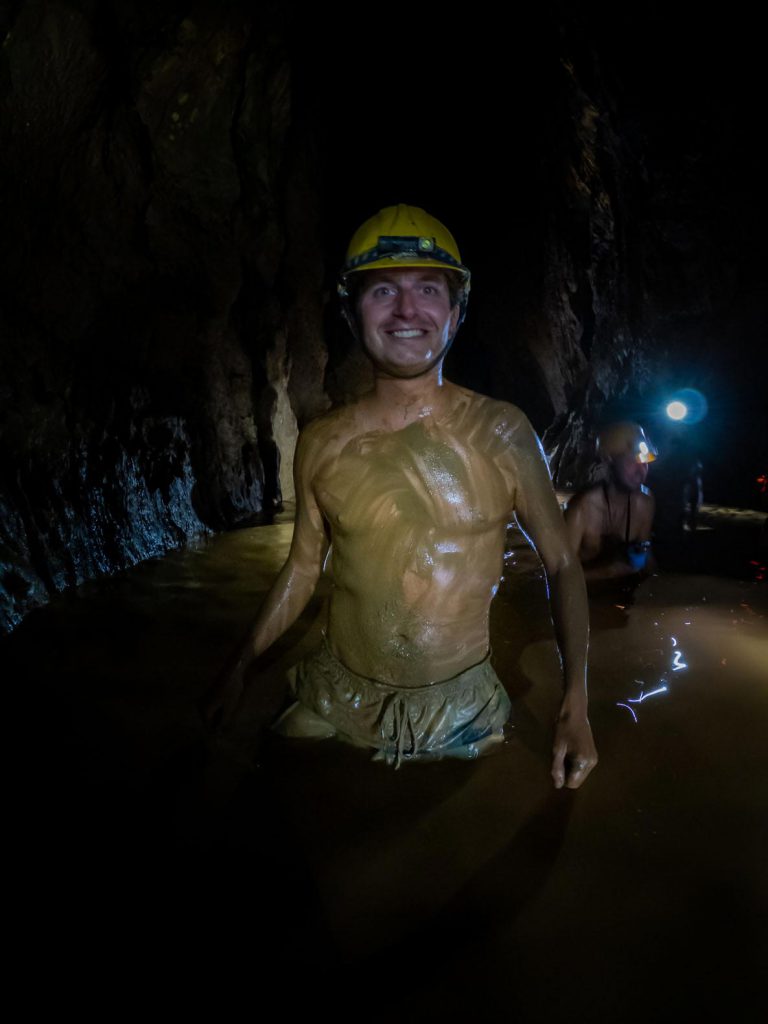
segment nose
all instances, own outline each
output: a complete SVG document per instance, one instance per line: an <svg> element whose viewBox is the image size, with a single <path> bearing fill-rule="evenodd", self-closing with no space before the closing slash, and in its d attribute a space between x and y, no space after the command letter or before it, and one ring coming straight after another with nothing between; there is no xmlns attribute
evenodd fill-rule
<svg viewBox="0 0 768 1024"><path fill-rule="evenodd" d="M404 287L400 287L397 292L396 298L393 309L394 316L404 319L411 319L416 313L416 306L414 296L410 288Z"/></svg>

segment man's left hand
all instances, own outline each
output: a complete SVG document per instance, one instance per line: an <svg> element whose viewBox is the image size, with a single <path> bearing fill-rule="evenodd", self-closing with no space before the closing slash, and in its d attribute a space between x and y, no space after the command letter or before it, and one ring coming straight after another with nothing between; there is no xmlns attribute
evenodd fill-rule
<svg viewBox="0 0 768 1024"><path fill-rule="evenodd" d="M598 758L589 723L586 717L574 718L570 716L563 716L557 721L553 751L552 775L556 789L565 788L576 789L581 785L598 762Z"/></svg>

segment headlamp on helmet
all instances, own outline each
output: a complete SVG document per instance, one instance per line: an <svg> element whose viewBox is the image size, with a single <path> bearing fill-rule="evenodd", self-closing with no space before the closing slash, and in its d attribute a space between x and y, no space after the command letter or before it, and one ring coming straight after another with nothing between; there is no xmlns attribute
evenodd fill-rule
<svg viewBox="0 0 768 1024"><path fill-rule="evenodd" d="M628 422L616 422L608 425L601 430L597 439L597 449L600 456L607 460L628 455L633 456L638 463L647 464L656 460L658 456L658 451L639 424Z"/></svg>

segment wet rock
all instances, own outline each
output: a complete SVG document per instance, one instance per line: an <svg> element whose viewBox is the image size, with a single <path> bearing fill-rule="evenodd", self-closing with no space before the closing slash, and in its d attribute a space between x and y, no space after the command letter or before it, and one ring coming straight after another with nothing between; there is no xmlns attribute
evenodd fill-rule
<svg viewBox="0 0 768 1024"><path fill-rule="evenodd" d="M0 448L0 629L12 628L29 609L60 589L161 554L195 536L269 516L291 487L290 466L298 423L328 405L323 388L324 349L320 334L321 292L313 222L305 212L316 207L312 170L293 119L293 87L278 14L244 5L198 5L75 4L58 0L11 5L3 14L2 127L4 222L8 244L3 247Z"/></svg>

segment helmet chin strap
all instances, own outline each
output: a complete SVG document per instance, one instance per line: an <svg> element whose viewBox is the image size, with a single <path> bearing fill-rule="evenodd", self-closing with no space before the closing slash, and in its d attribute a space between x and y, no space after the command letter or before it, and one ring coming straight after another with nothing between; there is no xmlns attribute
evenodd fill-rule
<svg viewBox="0 0 768 1024"><path fill-rule="evenodd" d="M356 317L353 311L352 311L348 295L341 296L341 311L344 319L349 327L352 334L356 341L361 341L357 325Z"/></svg>

